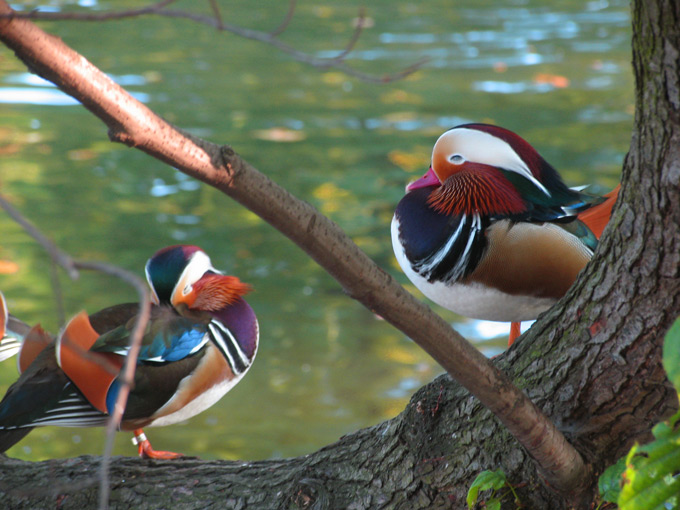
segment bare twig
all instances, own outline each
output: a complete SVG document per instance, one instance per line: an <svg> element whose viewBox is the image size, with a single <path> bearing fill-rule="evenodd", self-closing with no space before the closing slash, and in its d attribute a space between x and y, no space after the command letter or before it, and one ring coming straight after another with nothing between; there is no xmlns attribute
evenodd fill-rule
<svg viewBox="0 0 680 510"><path fill-rule="evenodd" d="M24 13L15 12L0 14L0 19L22 19L60 21L91 21L98 22L150 15L186 19L209 26L217 30L229 32L237 36L268 44L289 55L297 61L322 69L333 68L363 81L374 83L386 83L402 79L423 67L430 59L422 59L396 72L379 75L359 71L346 64L345 60L356 44L363 30L365 17L362 8L354 33L345 48L337 56L330 58L321 58L296 49L280 40L277 36L286 29L295 12L295 1L291 0L288 14L280 26L272 32L259 31L224 22L215 0L209 0L214 15L209 16L182 10L165 9L167 6L177 0L165 0L142 8L98 13L46 12L36 10Z"/></svg>
<svg viewBox="0 0 680 510"><path fill-rule="evenodd" d="M135 147L176 168L219 189L267 221L297 244L338 281L349 295L380 315L415 341L435 359L462 385L496 415L536 462L538 471L552 488L562 493L579 495L589 483L590 474L581 456L556 427L505 375L443 320L411 295L358 248L338 226L307 203L297 199L258 171L228 148L183 134L136 100L83 57L68 47L59 39L49 36L27 20L14 20L0 25L0 38L37 72L77 99L108 125L111 139ZM4 0L0 0L0 13L10 11Z"/></svg>
<svg viewBox="0 0 680 510"><path fill-rule="evenodd" d="M65 324L65 316L64 301L62 289L58 271L58 266L54 259L50 258L50 279L55 299L56 312L58 320L58 324L61 325Z"/></svg>
<svg viewBox="0 0 680 510"><path fill-rule="evenodd" d="M354 33L348 42L344 50L341 51L337 56L333 57L332 61L340 62L344 60L354 48L360 37L365 27L366 18L365 15L365 8L359 8L359 13L356 24Z"/></svg>
<svg viewBox="0 0 680 510"><path fill-rule="evenodd" d="M73 260L69 255L61 250L41 232L27 220L3 197L0 194L0 205L14 221L18 223L22 228L42 246L50 256L54 260L66 271L70 278L74 279L78 279L78 272Z"/></svg>
<svg viewBox="0 0 680 510"><path fill-rule="evenodd" d="M217 26L218 30L223 30L224 26L220 10L218 5L217 4L216 0L209 0L210 5L216 20L217 20Z"/></svg>
<svg viewBox="0 0 680 510"><path fill-rule="evenodd" d="M286 30L293 18L296 6L296 0L289 0L289 8L285 17L277 28L270 32L269 33L273 38L281 34Z"/></svg>

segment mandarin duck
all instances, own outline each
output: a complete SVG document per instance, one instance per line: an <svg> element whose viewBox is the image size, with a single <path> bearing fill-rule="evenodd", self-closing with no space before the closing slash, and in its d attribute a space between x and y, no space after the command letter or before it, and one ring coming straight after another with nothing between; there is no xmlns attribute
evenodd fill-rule
<svg viewBox="0 0 680 510"><path fill-rule="evenodd" d="M397 261L408 278L425 296L445 308L467 317L493 321L512 322L509 345L520 335L520 322L534 319L564 295L591 257L610 215L619 187L604 197L591 196L566 186L557 171L528 143L515 133L497 126L476 123L457 126L443 133L434 145L430 167L425 175L407 186L405 195L397 206L391 225L392 244Z"/></svg>
<svg viewBox="0 0 680 510"><path fill-rule="evenodd" d="M178 245L161 249L146 263L146 276L151 289L153 304L138 356L134 378L120 426L121 430L134 431L134 441L141 457L171 459L182 454L154 450L143 432L144 427L174 424L192 417L213 405L241 380L253 362L258 346L258 322L252 309L242 297L251 288L235 277L223 275L213 268L207 254L198 247ZM118 376L128 354L131 334L139 308L138 304L126 303L107 308L89 316L84 311L72 318L53 342L44 332L28 333L22 343L19 355L20 377L8 390L0 405L0 452L4 452L30 432L33 427L52 425L75 427L105 425L113 411L120 388Z"/></svg>

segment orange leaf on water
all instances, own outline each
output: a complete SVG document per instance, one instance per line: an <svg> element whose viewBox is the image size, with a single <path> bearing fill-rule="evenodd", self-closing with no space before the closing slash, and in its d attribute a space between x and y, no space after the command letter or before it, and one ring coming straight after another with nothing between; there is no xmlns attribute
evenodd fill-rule
<svg viewBox="0 0 680 510"><path fill-rule="evenodd" d="M0 274L11 274L15 273L20 269L17 263L7 260L0 260Z"/></svg>
<svg viewBox="0 0 680 510"><path fill-rule="evenodd" d="M534 76L534 82L538 84L549 84L557 88L564 88L568 87L570 83L568 78L564 77L564 76L546 73L540 73Z"/></svg>

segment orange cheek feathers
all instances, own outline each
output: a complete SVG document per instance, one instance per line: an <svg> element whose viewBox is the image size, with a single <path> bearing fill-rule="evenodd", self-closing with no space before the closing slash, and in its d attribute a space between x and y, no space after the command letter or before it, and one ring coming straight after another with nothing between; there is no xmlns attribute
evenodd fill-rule
<svg viewBox="0 0 680 510"><path fill-rule="evenodd" d="M212 274L207 274L195 284L192 294L191 304L187 303L189 307L202 310L213 311L219 310L235 302L238 298L252 290L250 286L240 281L237 277Z"/></svg>

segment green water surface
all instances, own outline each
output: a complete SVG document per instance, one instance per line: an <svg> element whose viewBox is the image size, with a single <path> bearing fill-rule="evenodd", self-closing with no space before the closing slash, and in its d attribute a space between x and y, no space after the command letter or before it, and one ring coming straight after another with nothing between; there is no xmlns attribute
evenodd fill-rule
<svg viewBox="0 0 680 510"><path fill-rule="evenodd" d="M396 0L299 2L290 25L280 38L287 44L316 57L336 56L351 38L360 5L366 5L369 24L346 61L351 67L378 75L396 72L426 57L429 63L404 80L383 84L366 83L336 70L313 68L276 49L185 20L151 17L103 23L41 22L39 26L63 39L160 115L184 129L219 144L228 143L259 170L333 219L381 266L407 285L392 255L388 223L408 181L426 170L432 145L443 130L466 121L494 122L520 133L557 167L570 185L592 184L594 191L606 191L618 183L621 164L630 139L633 105L628 2L621 1L410 1ZM352 431L398 415L415 389L443 370L407 338L345 295L339 285L285 237L226 196L137 151L108 141L106 127L83 107L29 73L5 46L0 50L0 192L52 240L76 258L108 261L143 275L144 261L162 245L196 243L210 254L215 266L251 284L255 290L248 298L260 319L261 343L256 363L243 381L215 406L183 425L146 430L155 447L208 458L252 460L306 454ZM21 228L0 211L0 285L14 314L56 332L61 324L47 255ZM47 428L37 429L7 453L15 457L41 459L102 452L103 430ZM66 317L84 309L89 312L137 297L132 289L108 276L84 273L75 281L59 277ZM287 1L222 1L224 21L263 31L276 29L288 9ZM501 352L503 331L491 323L465 320L437 306L433 307L490 355ZM93 11L139 7L144 1L46 1L16 3L14 8ZM0 393L17 377L13 361L0 364ZM119 433L114 454L135 455L129 434ZM208 3L176 2L172 8L207 12Z"/></svg>

